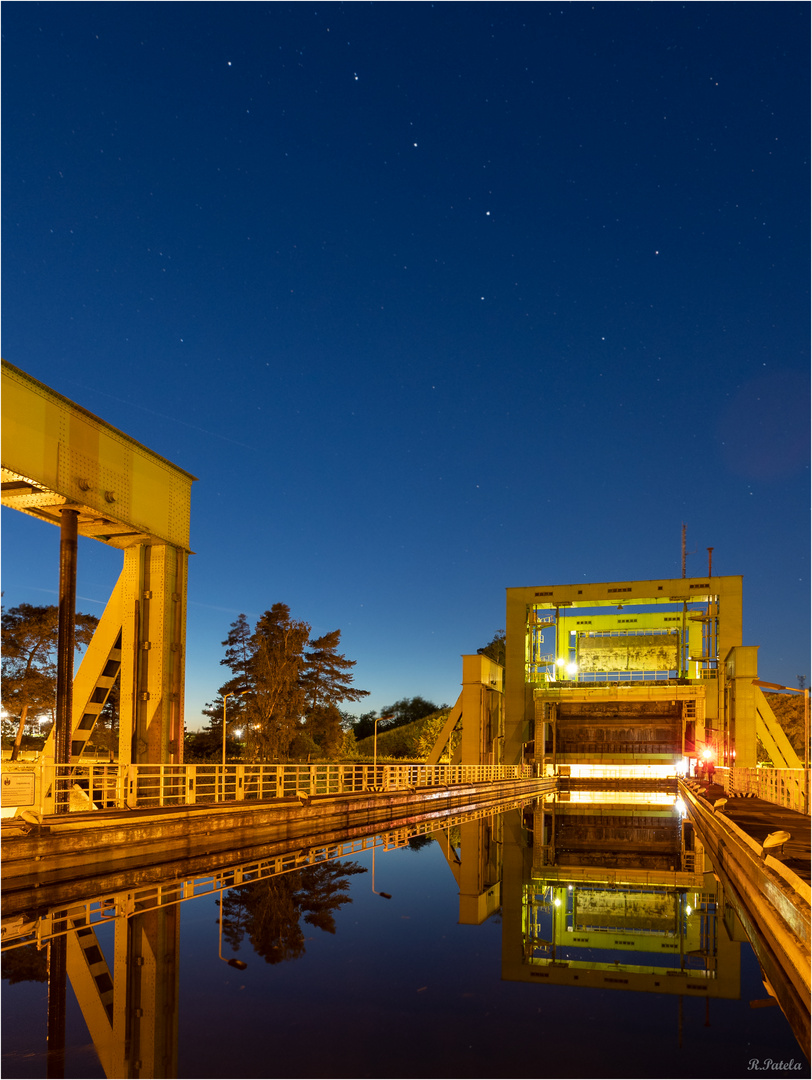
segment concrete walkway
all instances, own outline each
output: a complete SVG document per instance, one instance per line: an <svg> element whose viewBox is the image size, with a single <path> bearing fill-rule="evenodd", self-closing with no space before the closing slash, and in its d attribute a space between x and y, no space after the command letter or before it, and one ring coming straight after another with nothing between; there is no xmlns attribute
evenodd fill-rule
<svg viewBox="0 0 812 1080"><path fill-rule="evenodd" d="M810 817L755 797L747 796L728 796L723 787L718 784L692 779L686 781L686 785L697 795L712 806L720 799L728 799L722 811L735 825L758 843L762 843L769 834L783 829L790 833L791 839L784 845L783 853L774 849L770 854L792 871L803 881L810 885L810 862L812 855L812 834L810 830Z"/></svg>

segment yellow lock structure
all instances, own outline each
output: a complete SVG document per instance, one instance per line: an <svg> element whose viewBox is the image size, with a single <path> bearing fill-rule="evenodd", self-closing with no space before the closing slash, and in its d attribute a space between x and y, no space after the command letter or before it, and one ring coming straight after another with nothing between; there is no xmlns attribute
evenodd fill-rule
<svg viewBox="0 0 812 1080"><path fill-rule="evenodd" d="M523 761L568 770L587 766L607 774L656 769L671 775L681 762L683 770L702 757L719 766L756 767L757 738L770 748L777 766L797 769L801 764L757 685L757 647L742 645L742 578L736 575L570 584L507 589L504 761Z"/></svg>
<svg viewBox="0 0 812 1080"><path fill-rule="evenodd" d="M123 551L123 569L72 684L70 695L69 763L78 762L116 679L120 679L119 765L182 763L183 739L186 611L191 485L197 478L4 360L2 364L2 504L62 529L61 572L78 537L88 537ZM45 749L45 764L58 758L52 732Z"/></svg>

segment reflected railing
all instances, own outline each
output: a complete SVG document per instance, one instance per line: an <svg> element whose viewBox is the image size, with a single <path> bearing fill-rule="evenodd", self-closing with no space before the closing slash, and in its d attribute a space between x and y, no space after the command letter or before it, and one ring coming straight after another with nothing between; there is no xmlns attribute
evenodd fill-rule
<svg viewBox="0 0 812 1080"><path fill-rule="evenodd" d="M166 877L141 885L145 867L140 865L132 871L132 876L139 884L65 903L51 905L32 920L23 913L4 917L0 926L0 946L3 951L33 943L38 947L78 926L92 926L151 911L173 904L273 877L307 867L348 857L375 848L390 850L405 847L410 840L522 807L532 801L526 795L494 804L454 813L445 811L419 821L380 827L373 833L328 843L308 843L307 836L288 841L291 848L277 854L246 860L195 876L172 876L172 863L166 869Z"/></svg>
<svg viewBox="0 0 812 1080"><path fill-rule="evenodd" d="M88 1025L108 1077L127 1075L138 1044L129 1037L130 1025L141 1024L144 1035L164 1031L167 1048L177 1041L177 993L172 1014L156 994L154 1005L146 993L166 967L162 985L172 986L179 968L179 933L151 956L132 952L139 922L152 934L163 919L179 928L180 903L362 853L403 848L412 839L434 834L456 879L460 900L460 923L481 923L499 912L502 938L502 979L549 985L678 995L681 1018L682 997L732 999L741 996L739 943L720 926L726 905L701 843L675 801L661 792L616 792L614 801L603 791L593 792L594 816L583 815L584 801L508 795L475 809L455 812L429 810L421 821L388 821L347 830L269 841L252 829L249 849L206 851L199 859L142 865L116 872L114 885L106 892L102 877L91 882L80 867L75 882L58 881L59 892L46 899L30 885L3 900L2 951L30 944L39 949L63 934L92 938L99 925L115 923L115 963L108 972L116 979L117 1011L100 1039ZM652 867L645 831L662 826L670 835L667 865ZM236 798L238 773L213 770L215 781L225 782L225 797ZM129 994L127 978L148 969L140 997ZM142 1075L177 1076L175 1060L163 1070ZM103 1050L108 1043L117 1051L108 1068ZM76 992L84 1014L91 995ZM608 849L616 852L615 866L604 862ZM98 949L111 939L109 924ZM219 934L223 933L224 906L221 902ZM78 964L69 969L73 988Z"/></svg>

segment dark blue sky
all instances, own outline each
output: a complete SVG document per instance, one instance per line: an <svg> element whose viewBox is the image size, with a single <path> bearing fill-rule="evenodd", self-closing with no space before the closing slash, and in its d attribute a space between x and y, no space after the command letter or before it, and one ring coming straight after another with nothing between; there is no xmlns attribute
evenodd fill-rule
<svg viewBox="0 0 812 1080"><path fill-rule="evenodd" d="M801 3L323 3L8 3L3 9L3 356L197 476L193 489L186 718L192 726L224 677L221 642L239 611L253 618L279 600L320 634L338 627L372 709L413 693L451 703L459 692L459 655L483 645L504 622L504 587L680 575L681 523L688 523L688 574L705 574L711 545L714 573L745 575L745 643L759 645L761 677L791 684L809 671L809 10ZM57 592L58 533L20 514L3 510L4 603L48 603ZM99 614L120 568L120 554L88 541L80 549L79 607Z"/></svg>

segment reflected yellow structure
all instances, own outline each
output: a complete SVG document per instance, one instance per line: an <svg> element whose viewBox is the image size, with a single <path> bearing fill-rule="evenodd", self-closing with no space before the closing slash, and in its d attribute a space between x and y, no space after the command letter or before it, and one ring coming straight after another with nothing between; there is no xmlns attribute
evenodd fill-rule
<svg viewBox="0 0 812 1080"><path fill-rule="evenodd" d="M705 872L706 856L690 824L683 819L672 795L647 804L642 793L601 793L593 803L584 791L574 804L555 795L541 800L518 821L514 819L505 842L503 934L503 977L516 980L705 997L739 998L740 990L739 945L719 921L718 892L712 874Z"/></svg>
<svg viewBox="0 0 812 1080"><path fill-rule="evenodd" d="M157 856L154 866L141 865L110 875L101 870L93 878L84 867L81 880L68 880L63 873L50 885L3 898L2 951L27 945L65 951L67 973L103 1069L109 1078L177 1076L177 1050L181 903L375 849L388 850L404 847L413 838L433 835L448 852L450 834L462 835L464 849L473 853L459 878L462 906L469 917L486 896L482 917L467 920L480 922L499 907L499 880L486 889L482 883L498 872L498 845L487 840L504 808L520 811L524 798L450 815L427 814L420 820L394 824L371 835L359 829L327 839L324 834L279 840L257 835L249 846L236 846L214 855L205 850L172 863ZM113 957L105 959L96 930L105 925L115 926ZM65 995L64 973L60 982L50 981L49 1000ZM40 899L39 912L33 919L29 914L33 895Z"/></svg>
<svg viewBox="0 0 812 1080"><path fill-rule="evenodd" d="M68 973L105 1073L111 1077L177 1075L179 912L183 902L370 851L402 848L414 837L433 836L445 856L459 894L459 922L473 926L501 913L501 978L538 984L634 991L686 997L737 999L740 995L740 943L745 937L713 873L700 840L671 793L581 791L505 801L500 805L377 826L374 835L362 829L288 839L257 835L214 854L202 849L169 863L160 860L106 876L103 868L77 882L61 878L36 890L41 902L37 917L30 917L32 891L3 897L2 949L34 944L41 948L66 939ZM97 931L106 925L115 927L113 953L105 958Z"/></svg>

